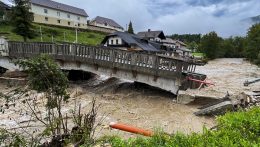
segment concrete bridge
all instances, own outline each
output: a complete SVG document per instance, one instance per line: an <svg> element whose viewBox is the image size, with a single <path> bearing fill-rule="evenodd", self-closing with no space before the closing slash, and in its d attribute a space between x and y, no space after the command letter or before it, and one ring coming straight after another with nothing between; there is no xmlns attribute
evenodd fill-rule
<svg viewBox="0 0 260 147"><path fill-rule="evenodd" d="M187 80L187 75L197 79L205 79L207 76L194 73L197 64L189 58L179 58L170 56L163 53L153 53L129 51L120 50L112 48L105 47L89 46L77 44L66 44L42 43L8 42L8 49L4 52L5 54L0 55L0 67L2 67L11 70L20 69L11 62L14 60L24 58L30 58L42 54L47 54L51 56L55 59L62 69L67 70L78 70L90 72L99 75L103 75L140 82L166 90L178 95L178 89L186 89L192 87L197 87L195 84Z"/></svg>

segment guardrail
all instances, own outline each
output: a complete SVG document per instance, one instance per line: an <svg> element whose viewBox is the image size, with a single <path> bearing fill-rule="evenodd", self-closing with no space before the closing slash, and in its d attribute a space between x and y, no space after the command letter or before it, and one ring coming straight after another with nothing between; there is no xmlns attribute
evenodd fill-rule
<svg viewBox="0 0 260 147"><path fill-rule="evenodd" d="M176 59L172 57L163 55L158 55L154 53L149 53L128 51L112 48L106 47L90 46L78 44L64 44L44 43L42 42L38 43L12 42L8 42L9 56L12 58L29 58L41 54L48 54L58 60L66 61L71 62L76 62L92 64L100 66L106 66L110 68L115 68L140 72L143 72L155 75L156 76L164 76L173 78L180 77L183 72L195 72L195 64L183 58Z"/></svg>

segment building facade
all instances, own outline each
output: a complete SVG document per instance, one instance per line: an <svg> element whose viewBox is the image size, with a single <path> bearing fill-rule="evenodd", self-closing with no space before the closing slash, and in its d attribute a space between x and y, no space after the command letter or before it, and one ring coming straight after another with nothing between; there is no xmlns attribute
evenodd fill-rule
<svg viewBox="0 0 260 147"><path fill-rule="evenodd" d="M7 19L7 14L11 9L11 7L4 3L5 2L0 1L0 21L8 20Z"/></svg>
<svg viewBox="0 0 260 147"><path fill-rule="evenodd" d="M166 39L165 35L164 35L163 31L151 31L151 29L148 29L148 31L140 32L137 33L138 36L144 39L145 39L156 42L161 43L162 41L162 40Z"/></svg>
<svg viewBox="0 0 260 147"><path fill-rule="evenodd" d="M118 23L111 19L99 16L98 16L95 18L91 21L90 21L89 25L92 26L103 28L109 29L122 32L124 31L124 28L118 24Z"/></svg>
<svg viewBox="0 0 260 147"><path fill-rule="evenodd" d="M161 45L159 44L154 43L150 41L143 39L136 35L127 33L125 32L116 32L106 36L103 40L101 44L104 46L111 47L123 50L136 51L157 52L161 52Z"/></svg>
<svg viewBox="0 0 260 147"><path fill-rule="evenodd" d="M31 11L34 15L34 22L39 23L53 25L68 27L79 28L83 29L87 28L87 18L88 16L85 10L71 6L56 2L49 0L31 0Z"/></svg>

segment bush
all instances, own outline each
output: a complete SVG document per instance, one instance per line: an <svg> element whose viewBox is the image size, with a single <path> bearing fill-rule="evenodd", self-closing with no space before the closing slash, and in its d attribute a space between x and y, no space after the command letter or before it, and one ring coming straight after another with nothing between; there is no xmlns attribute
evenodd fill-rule
<svg viewBox="0 0 260 147"><path fill-rule="evenodd" d="M217 118L218 126L217 130L210 130L204 129L203 133L199 134L195 133L188 135L186 135L179 133L172 135L166 135L163 133L157 133L153 137L147 138L136 138L132 139L124 140L119 137L107 137L103 138L101 142L109 143L113 146L122 147L128 146L133 147L165 147L163 146L170 147L178 147L201 146L246 146L244 147L259 146L260 144L260 108L256 107L248 111L245 111L228 113L225 115Z"/></svg>

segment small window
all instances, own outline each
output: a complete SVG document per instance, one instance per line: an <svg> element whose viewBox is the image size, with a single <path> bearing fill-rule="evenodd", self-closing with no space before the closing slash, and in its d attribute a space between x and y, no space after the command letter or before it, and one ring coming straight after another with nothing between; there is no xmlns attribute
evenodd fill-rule
<svg viewBox="0 0 260 147"><path fill-rule="evenodd" d="M111 40L111 45L113 45L113 40Z"/></svg>
<svg viewBox="0 0 260 147"><path fill-rule="evenodd" d="M44 13L48 14L48 10L46 9L44 9Z"/></svg>
<svg viewBox="0 0 260 147"><path fill-rule="evenodd" d="M68 25L71 25L71 22L68 22Z"/></svg>
<svg viewBox="0 0 260 147"><path fill-rule="evenodd" d="M107 26L109 24L106 23L103 25Z"/></svg>
<svg viewBox="0 0 260 147"><path fill-rule="evenodd" d="M45 17L45 21L48 21L48 17Z"/></svg>
<svg viewBox="0 0 260 147"><path fill-rule="evenodd" d="M57 16L60 16L60 12L57 12Z"/></svg>
<svg viewBox="0 0 260 147"><path fill-rule="evenodd" d="M80 27L80 24L78 24L78 27Z"/></svg>
<svg viewBox="0 0 260 147"><path fill-rule="evenodd" d="M58 22L60 25L61 21L62 20L57 20L57 24Z"/></svg>
<svg viewBox="0 0 260 147"><path fill-rule="evenodd" d="M77 17L78 20L80 20L80 17Z"/></svg>
<svg viewBox="0 0 260 147"><path fill-rule="evenodd" d="M67 14L67 18L70 18L70 14Z"/></svg>
<svg viewBox="0 0 260 147"><path fill-rule="evenodd" d="M117 46L119 43L117 38L116 41Z"/></svg>

